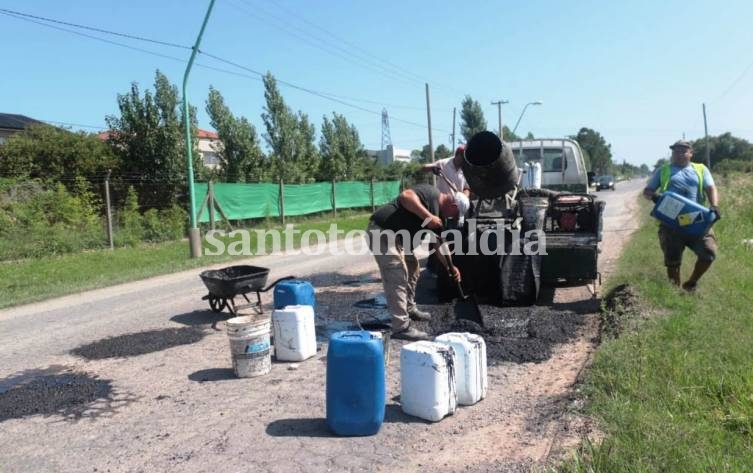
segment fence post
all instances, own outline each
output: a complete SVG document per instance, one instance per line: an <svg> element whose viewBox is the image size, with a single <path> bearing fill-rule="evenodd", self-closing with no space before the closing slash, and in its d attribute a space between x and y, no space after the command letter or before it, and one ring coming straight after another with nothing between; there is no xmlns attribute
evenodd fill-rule
<svg viewBox="0 0 753 473"><path fill-rule="evenodd" d="M375 178L371 177L370 182L370 193L371 209L372 213L375 212L375 208L374 187L374 179Z"/></svg>
<svg viewBox="0 0 753 473"><path fill-rule="evenodd" d="M215 229L215 205L213 187L213 181L210 179L208 182L208 205L210 224L210 228L213 232Z"/></svg>
<svg viewBox="0 0 753 473"><path fill-rule="evenodd" d="M333 218L337 218L337 214L336 195L336 191L335 187L336 183L336 179L334 177L332 180L332 200Z"/></svg>
<svg viewBox="0 0 753 473"><path fill-rule="evenodd" d="M111 170L108 169L107 174L105 180L105 190L106 206L107 228L107 234L109 242L110 249L113 250L114 246L112 224L111 201L110 196L109 182L111 174Z"/></svg>
<svg viewBox="0 0 753 473"><path fill-rule="evenodd" d="M282 225L285 225L284 198L284 182L282 178L282 176L279 180L279 199L280 217Z"/></svg>

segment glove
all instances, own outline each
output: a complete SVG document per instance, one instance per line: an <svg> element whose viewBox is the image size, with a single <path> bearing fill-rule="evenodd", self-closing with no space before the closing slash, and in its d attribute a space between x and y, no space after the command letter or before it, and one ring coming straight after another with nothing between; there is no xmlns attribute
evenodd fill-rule
<svg viewBox="0 0 753 473"><path fill-rule="evenodd" d="M720 220L722 217L722 216L718 207L719 206L710 206L709 209L711 212L715 213L716 217L716 220Z"/></svg>
<svg viewBox="0 0 753 473"><path fill-rule="evenodd" d="M432 172L435 176L439 176L441 173L441 169L437 166L433 166L431 170Z"/></svg>

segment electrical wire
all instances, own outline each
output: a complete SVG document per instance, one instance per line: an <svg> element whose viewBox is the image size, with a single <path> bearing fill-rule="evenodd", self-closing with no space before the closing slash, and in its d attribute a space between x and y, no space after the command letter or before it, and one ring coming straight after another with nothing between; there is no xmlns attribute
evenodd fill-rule
<svg viewBox="0 0 753 473"><path fill-rule="evenodd" d="M31 15L18 13L10 10L0 9L0 14L72 34L151 55L183 63L188 62L184 59L115 41L62 27L43 22L46 21L78 27L82 27L99 31L100 29ZM365 108L345 101L332 94L317 91L280 79L276 79L278 83L342 105L375 115L381 116L381 112ZM199 53L215 60L252 73L255 77L204 64L196 63L196 66L229 74L260 80L266 74L199 49ZM123 33L107 32L120 36L159 44L159 41ZM397 117L391 116L391 120L417 127L425 128L426 125ZM446 133L449 131L432 127L433 131ZM41 22L34 18L42 18Z"/></svg>

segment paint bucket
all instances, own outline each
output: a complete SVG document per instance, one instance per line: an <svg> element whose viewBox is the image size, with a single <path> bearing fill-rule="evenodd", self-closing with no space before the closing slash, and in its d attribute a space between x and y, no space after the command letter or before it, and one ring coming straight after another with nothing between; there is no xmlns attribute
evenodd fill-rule
<svg viewBox="0 0 753 473"><path fill-rule="evenodd" d="M240 378L256 377L271 372L270 321L269 317L263 316L242 316L229 319L227 323L227 332L231 351L233 370L236 376Z"/></svg>
<svg viewBox="0 0 753 473"><path fill-rule="evenodd" d="M545 221L546 214L549 204L549 199L546 197L522 197L519 199L521 210L521 214L523 218L523 231L538 230L543 230Z"/></svg>

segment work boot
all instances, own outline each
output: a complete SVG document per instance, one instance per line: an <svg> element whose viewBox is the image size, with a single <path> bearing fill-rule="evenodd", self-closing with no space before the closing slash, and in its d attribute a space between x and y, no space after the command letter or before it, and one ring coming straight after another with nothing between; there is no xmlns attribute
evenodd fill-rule
<svg viewBox="0 0 753 473"><path fill-rule="evenodd" d="M432 316L429 312L419 310L417 307L414 307L410 309L409 308L408 313L411 320L422 321L427 321L431 320Z"/></svg>
<svg viewBox="0 0 753 473"><path fill-rule="evenodd" d="M697 282L687 281L686 282L682 284L682 289L690 293L694 293L697 289Z"/></svg>
<svg viewBox="0 0 753 473"><path fill-rule="evenodd" d="M429 340L432 338L425 332L410 326L408 328L402 331L392 334L392 338L396 339L405 340L415 341L424 340Z"/></svg>

